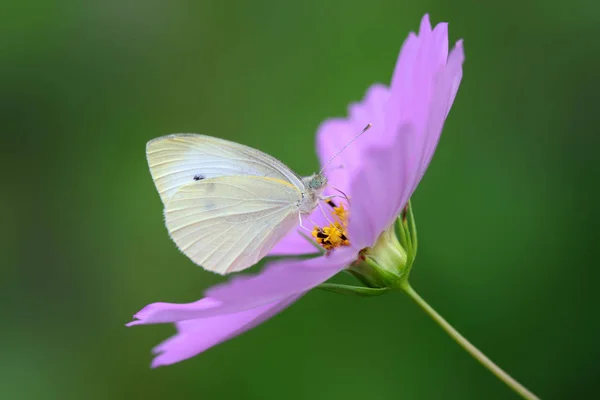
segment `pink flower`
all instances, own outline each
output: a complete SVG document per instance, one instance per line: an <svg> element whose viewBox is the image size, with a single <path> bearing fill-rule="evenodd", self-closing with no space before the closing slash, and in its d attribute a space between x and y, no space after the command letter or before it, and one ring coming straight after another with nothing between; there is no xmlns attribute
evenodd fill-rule
<svg viewBox="0 0 600 400"><path fill-rule="evenodd" d="M130 325L161 323L175 323L178 333L155 348L156 357L152 363L153 367L179 362L250 329L281 311L307 292L349 266L360 257L361 250L375 246L379 238L394 222L407 203L430 163L447 116L461 81L464 56L461 40L448 55L447 23L440 23L432 30L427 14L422 19L418 36L412 32L403 45L395 69L390 87L378 84L371 86L362 102L351 105L348 118L326 120L317 132L317 150L322 165L366 125L371 122L373 127L338 156L327 172L329 187L341 189L351 200L347 232L350 244L334 249L323 256L303 260L289 259L270 263L261 273L253 276L239 276L224 284L210 288L201 300L186 304L153 303L139 311ZM279 242L271 255L294 255L315 253L315 245L298 231L293 231ZM328 224L318 208L310 219L321 226Z"/></svg>

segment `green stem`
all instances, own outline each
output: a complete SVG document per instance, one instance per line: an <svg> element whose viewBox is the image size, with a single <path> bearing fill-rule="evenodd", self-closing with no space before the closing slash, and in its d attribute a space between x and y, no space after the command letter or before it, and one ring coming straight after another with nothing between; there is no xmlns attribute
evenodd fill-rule
<svg viewBox="0 0 600 400"><path fill-rule="evenodd" d="M454 328L414 291L414 290L406 280L399 287L412 299L436 322L462 347L500 380L525 399L530 400L539 400L539 398L518 382L499 367L465 338Z"/></svg>

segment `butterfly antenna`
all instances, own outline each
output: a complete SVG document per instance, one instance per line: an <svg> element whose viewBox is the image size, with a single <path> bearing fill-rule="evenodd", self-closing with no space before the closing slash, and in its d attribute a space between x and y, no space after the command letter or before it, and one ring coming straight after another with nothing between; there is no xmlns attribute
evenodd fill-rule
<svg viewBox="0 0 600 400"><path fill-rule="evenodd" d="M346 200L348 204L349 205L350 205L350 201L347 195L341 190L336 188L331 188L333 189L342 194L342 195Z"/></svg>
<svg viewBox="0 0 600 400"><path fill-rule="evenodd" d="M370 128L372 127L372 123L368 123L366 126L345 145L335 154L330 158L322 168L319 173L319 175L322 174L325 168L340 154L351 144Z"/></svg>

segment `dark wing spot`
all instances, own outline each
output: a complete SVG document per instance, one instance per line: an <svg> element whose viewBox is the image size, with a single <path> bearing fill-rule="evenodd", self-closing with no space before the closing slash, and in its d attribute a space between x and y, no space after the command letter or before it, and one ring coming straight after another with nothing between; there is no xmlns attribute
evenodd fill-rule
<svg viewBox="0 0 600 400"><path fill-rule="evenodd" d="M201 174L197 174L193 177L194 181L198 181L206 178L205 177L205 176Z"/></svg>

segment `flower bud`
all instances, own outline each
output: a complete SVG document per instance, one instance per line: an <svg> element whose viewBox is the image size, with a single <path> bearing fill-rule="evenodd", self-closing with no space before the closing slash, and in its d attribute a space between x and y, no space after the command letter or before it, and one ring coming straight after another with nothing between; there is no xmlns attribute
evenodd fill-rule
<svg viewBox="0 0 600 400"><path fill-rule="evenodd" d="M397 287L408 278L413 263L416 255L417 244L416 229L410 201L397 219L396 223L392 225L380 235L375 244L371 247L363 249L360 253L360 260L349 268L349 272L367 286L371 288L386 288Z"/></svg>

